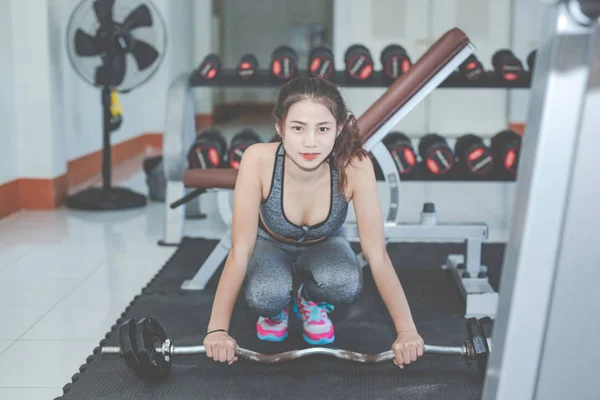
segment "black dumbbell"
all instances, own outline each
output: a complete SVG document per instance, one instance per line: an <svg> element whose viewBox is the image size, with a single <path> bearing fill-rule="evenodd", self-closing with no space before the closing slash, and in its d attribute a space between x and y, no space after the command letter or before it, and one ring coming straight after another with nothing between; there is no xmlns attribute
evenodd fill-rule
<svg viewBox="0 0 600 400"><path fill-rule="evenodd" d="M245 152L247 148L256 143L260 143L261 140L257 133L253 130L248 128L245 128L240 132L233 137L229 150L228 155L228 163L230 168L239 169L239 168L243 153Z"/></svg>
<svg viewBox="0 0 600 400"><path fill-rule="evenodd" d="M485 72L484 68L482 64L475 55L471 55L460 65L459 70L460 75L470 81L475 81L479 79L483 76Z"/></svg>
<svg viewBox="0 0 600 400"><path fill-rule="evenodd" d="M428 171L435 175L443 175L449 172L453 167L455 162L454 155L446 140L442 136L435 134L428 134L421 139L419 143L419 153Z"/></svg>
<svg viewBox="0 0 600 400"><path fill-rule="evenodd" d="M491 141L491 148L493 156L496 161L496 168L503 176L515 177L517 169L521 144L521 136L512 130L503 130L494 136Z"/></svg>
<svg viewBox="0 0 600 400"><path fill-rule="evenodd" d="M486 146L481 138L472 134L467 134L458 138L455 147L455 154L459 165L465 169L470 174L481 176L487 175L492 170L493 164L493 157L491 149L487 146Z"/></svg>
<svg viewBox="0 0 600 400"><path fill-rule="evenodd" d="M537 51L538 50L534 49L529 54L526 60L528 67L530 72L533 72L535 65L535 63Z"/></svg>
<svg viewBox="0 0 600 400"><path fill-rule="evenodd" d="M396 44L386 46L381 54L381 62L384 74L385 77L389 79L394 80L398 78L408 71L411 67L412 63L405 49L401 46Z"/></svg>
<svg viewBox="0 0 600 400"><path fill-rule="evenodd" d="M293 48L284 45L276 48L272 54L272 59L270 67L272 76L279 80L284 81L288 80L294 77L298 70L298 56Z"/></svg>
<svg viewBox="0 0 600 400"><path fill-rule="evenodd" d="M253 78L256 74L259 66L257 58L253 54L247 53L242 56L237 66L236 70L236 74L240 80L249 80Z"/></svg>
<svg viewBox="0 0 600 400"><path fill-rule="evenodd" d="M344 58L346 67L345 69L347 76L356 81L366 81L372 76L373 70L373 60L369 51L365 46L356 44L349 47L346 52Z"/></svg>
<svg viewBox="0 0 600 400"><path fill-rule="evenodd" d="M211 80L215 79L218 75L221 69L221 62L220 57L216 54L208 54L204 59L199 66L196 71L196 76L198 76L205 80Z"/></svg>
<svg viewBox="0 0 600 400"><path fill-rule="evenodd" d="M221 133L215 129L209 129L200 133L191 147L188 153L188 164L191 169L197 168L201 169L216 168L220 167L223 161L224 156L226 152L226 143Z"/></svg>
<svg viewBox="0 0 600 400"><path fill-rule="evenodd" d="M384 144L390 152L396 164L400 176L409 174L415 167L417 160L416 154L409 138L404 134L400 132L391 132L384 138L383 142Z"/></svg>
<svg viewBox="0 0 600 400"><path fill-rule="evenodd" d="M314 48L310 51L309 58L309 74L314 77L325 79L329 79L333 75L335 71L334 56L331 50L326 46L322 45Z"/></svg>
<svg viewBox="0 0 600 400"><path fill-rule="evenodd" d="M523 70L523 66L520 60L515 56L513 52L507 49L503 49L498 51L493 55L492 64L497 75L504 81L516 81L521 77Z"/></svg>

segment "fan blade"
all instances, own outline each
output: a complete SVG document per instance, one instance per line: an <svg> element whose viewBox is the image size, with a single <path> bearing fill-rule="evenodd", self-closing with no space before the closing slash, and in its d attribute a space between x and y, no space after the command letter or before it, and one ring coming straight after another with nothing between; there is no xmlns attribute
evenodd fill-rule
<svg viewBox="0 0 600 400"><path fill-rule="evenodd" d="M143 70L149 67L158 57L158 51L153 47L147 43L142 41L136 41L136 42L131 52L135 58L139 69Z"/></svg>
<svg viewBox="0 0 600 400"><path fill-rule="evenodd" d="M111 81L114 87L118 86L122 84L124 80L126 71L126 58L125 54L121 55L118 55L112 58L111 75Z"/></svg>
<svg viewBox="0 0 600 400"><path fill-rule="evenodd" d="M95 38L80 29L77 29L74 40L75 42L75 50L78 56L96 56L102 52L96 47L96 43Z"/></svg>
<svg viewBox="0 0 600 400"><path fill-rule="evenodd" d="M93 5L96 16L98 20L101 24L112 23L113 15L114 0L96 0Z"/></svg>
<svg viewBox="0 0 600 400"><path fill-rule="evenodd" d="M151 14L149 9L146 5L142 4L133 11L128 15L124 22L125 27L130 30L140 27L148 27L152 26L152 19Z"/></svg>

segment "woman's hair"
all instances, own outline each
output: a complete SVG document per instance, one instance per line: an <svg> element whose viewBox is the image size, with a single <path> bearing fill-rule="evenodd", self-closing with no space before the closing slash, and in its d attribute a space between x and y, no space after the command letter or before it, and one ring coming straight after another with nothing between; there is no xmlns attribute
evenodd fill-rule
<svg viewBox="0 0 600 400"><path fill-rule="evenodd" d="M345 170L355 156L361 159L367 156L367 152L363 148L359 136L359 130L354 115L348 110L341 94L336 85L324 79L309 77L299 77L291 80L281 87L277 103L273 111L273 119L283 133L286 116L290 107L297 102L306 99L317 102L327 107L336 120L336 134L338 126L343 125L342 131L336 138L330 158L338 173L340 190L344 191L347 185L347 178Z"/></svg>

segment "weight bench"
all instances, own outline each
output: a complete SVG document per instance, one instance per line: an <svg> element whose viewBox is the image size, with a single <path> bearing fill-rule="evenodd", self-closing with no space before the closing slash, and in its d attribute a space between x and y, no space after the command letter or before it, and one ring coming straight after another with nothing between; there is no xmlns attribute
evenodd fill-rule
<svg viewBox="0 0 600 400"><path fill-rule="evenodd" d="M466 244L466 254L448 256L447 262L442 267L450 271L466 303L465 317L495 317L498 300L498 295L489 284L486 267L481 265L481 255L482 241L487 238L488 230L486 224L437 224L434 205L430 203L424 205L420 224L399 224L399 192L400 178L395 162L383 142L385 136L428 95L461 65L466 58L474 52L474 47L462 31L456 28L445 33L413 66L410 70L392 84L388 89L357 121L364 149L372 154L380 166L389 190L389 202L384 222L386 242L390 239L429 239L464 240ZM219 212L229 229L192 279L185 281L181 288L187 290L202 290L226 258L231 247L231 225L232 213L228 195L234 189L237 175L237 169L195 169L182 171L185 167L185 151L191 144L195 134L193 130L193 98L185 79L179 79L170 87L169 106L179 110L185 110L183 114L167 115L168 123L164 140L165 171L167 180L165 235L164 243L180 242L185 216L180 206L199 195L217 189ZM348 239L358 238L358 224L348 222L344 225ZM184 196L186 188L196 189ZM361 254L359 258L366 264Z"/></svg>

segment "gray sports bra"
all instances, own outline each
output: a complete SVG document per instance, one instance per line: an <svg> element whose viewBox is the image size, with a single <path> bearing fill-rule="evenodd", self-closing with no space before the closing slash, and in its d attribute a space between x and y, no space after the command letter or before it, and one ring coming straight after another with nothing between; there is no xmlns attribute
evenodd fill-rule
<svg viewBox="0 0 600 400"><path fill-rule="evenodd" d="M283 190L285 166L285 151L283 145L280 143L276 153L270 191L267 199L261 202L260 210L262 217L259 221L259 225L266 233L270 232L264 227L265 223L269 230L278 235L294 241L300 243L325 237L343 235L343 225L347 216L348 204L344 193L339 190L337 170L330 164L330 204L328 216L323 222L310 226L299 226L288 220L283 209Z"/></svg>

